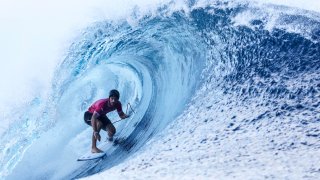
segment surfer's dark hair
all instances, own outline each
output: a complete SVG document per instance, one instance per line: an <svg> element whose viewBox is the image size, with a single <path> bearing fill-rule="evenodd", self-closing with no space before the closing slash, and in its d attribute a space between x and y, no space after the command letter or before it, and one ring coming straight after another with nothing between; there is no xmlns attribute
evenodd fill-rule
<svg viewBox="0 0 320 180"><path fill-rule="evenodd" d="M109 98L112 97L116 97L118 100L120 98L120 94L118 90L114 89L113 89L111 90L110 90L109 94Z"/></svg>

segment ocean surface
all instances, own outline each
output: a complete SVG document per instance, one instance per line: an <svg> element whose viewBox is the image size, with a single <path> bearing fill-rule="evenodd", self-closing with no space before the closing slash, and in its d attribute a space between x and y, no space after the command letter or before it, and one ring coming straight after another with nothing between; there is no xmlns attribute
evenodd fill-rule
<svg viewBox="0 0 320 180"><path fill-rule="evenodd" d="M320 13L314 9L285 6L290 4L279 4L248 1L171 1L146 5L133 6L126 17L114 19L103 18L87 24L73 34L71 39L60 48L60 59L51 62L50 71L44 63L32 64L33 71L48 75L27 85L31 91L26 98L22 98L9 105L1 103L1 117L4 121L1 127L0 156L0 179L76 179L80 178L99 179L299 179L318 179L320 175ZM131 117L114 124L117 130L115 141L107 152L107 156L97 160L78 162L77 158L90 150L92 129L83 122L83 114L95 100L107 97L109 90L114 88L120 91L120 100L125 110ZM116 112L107 115L114 122L120 119ZM41 62L46 62L42 52L39 48ZM105 144L107 134L102 131L102 140ZM133 109L126 108L129 102Z"/></svg>

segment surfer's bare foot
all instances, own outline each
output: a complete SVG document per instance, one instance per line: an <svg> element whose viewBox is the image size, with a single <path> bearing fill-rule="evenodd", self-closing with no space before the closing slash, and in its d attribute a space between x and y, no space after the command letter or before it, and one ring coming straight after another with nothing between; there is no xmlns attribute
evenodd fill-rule
<svg viewBox="0 0 320 180"><path fill-rule="evenodd" d="M92 148L91 152L94 153L102 153L103 151L97 148Z"/></svg>

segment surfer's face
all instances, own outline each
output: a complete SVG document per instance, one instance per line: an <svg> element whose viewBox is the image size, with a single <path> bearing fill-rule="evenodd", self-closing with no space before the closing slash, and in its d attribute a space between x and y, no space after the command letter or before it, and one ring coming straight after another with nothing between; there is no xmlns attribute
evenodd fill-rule
<svg viewBox="0 0 320 180"><path fill-rule="evenodd" d="M110 99L110 104L112 105L117 101L119 100L115 97L111 96L109 99Z"/></svg>

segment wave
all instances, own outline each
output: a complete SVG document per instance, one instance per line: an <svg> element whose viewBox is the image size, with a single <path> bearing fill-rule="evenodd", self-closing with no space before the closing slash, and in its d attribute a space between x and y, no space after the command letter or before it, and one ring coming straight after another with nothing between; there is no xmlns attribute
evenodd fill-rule
<svg viewBox="0 0 320 180"><path fill-rule="evenodd" d="M116 22L105 21L96 23L86 29L71 45L64 60L57 68L53 80L52 91L46 99L37 98L14 113L17 120L5 134L0 148L2 152L1 174L10 178L40 179L79 178L94 174L119 164L138 152L151 139L169 124L198 98L202 101L233 96L236 102L222 105L227 109L236 107L235 103L249 102L258 107L271 107L273 108L250 120L243 120L250 124L258 123L266 117L277 119L307 112L309 117L306 121L316 123L320 122L316 117L319 111L320 71L320 49L319 42L320 22L316 13L299 14L299 12L283 11L275 18L270 14L286 7L269 6L267 10L247 4L236 4L223 2L198 7L196 3L190 3L188 11L175 11L168 14L168 7L159 8L157 15L143 17L133 25L126 21ZM112 88L120 89L122 105L131 104L136 112L130 119L116 124L118 138L124 139L122 143L108 150L108 159L80 163L73 161L80 155L86 152L90 146L91 128L84 124L82 118L83 113L94 100L108 96L107 92ZM117 114L111 114L110 119L117 120ZM265 14L263 16L255 16L257 12ZM199 103L196 108L205 108ZM247 15L244 21L239 17ZM204 98L203 94L211 95ZM29 172L30 167L35 171Z"/></svg>

